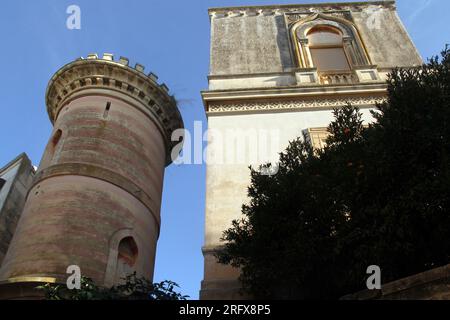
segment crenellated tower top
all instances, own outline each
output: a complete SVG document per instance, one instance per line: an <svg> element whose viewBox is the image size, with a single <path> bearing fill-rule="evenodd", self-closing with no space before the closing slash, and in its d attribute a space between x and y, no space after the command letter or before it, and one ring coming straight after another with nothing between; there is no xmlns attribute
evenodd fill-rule
<svg viewBox="0 0 450 320"><path fill-rule="evenodd" d="M133 104L143 112L154 120L162 132L165 139L168 154L179 141L171 141L171 134L175 130L183 127L183 122L174 97L169 94L169 88L163 83L159 85L157 76L152 72L145 74L143 65L136 63L134 68L129 65L129 59L121 57L115 62L113 54L105 53L101 58L96 54L89 54L86 58L82 57L67 64L57 71L50 80L46 92L46 101L47 109L51 122L55 123L61 110L71 101L77 97L97 93L101 90L108 90L109 94L113 93L119 98L134 102ZM167 164L172 161L168 157Z"/></svg>

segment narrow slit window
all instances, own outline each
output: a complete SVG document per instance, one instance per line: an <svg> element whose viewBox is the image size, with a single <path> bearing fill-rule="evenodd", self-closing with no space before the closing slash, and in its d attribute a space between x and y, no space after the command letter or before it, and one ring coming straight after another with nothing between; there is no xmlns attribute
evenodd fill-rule
<svg viewBox="0 0 450 320"><path fill-rule="evenodd" d="M111 102L108 101L106 105L105 110L103 116L105 118L107 117L111 107Z"/></svg>

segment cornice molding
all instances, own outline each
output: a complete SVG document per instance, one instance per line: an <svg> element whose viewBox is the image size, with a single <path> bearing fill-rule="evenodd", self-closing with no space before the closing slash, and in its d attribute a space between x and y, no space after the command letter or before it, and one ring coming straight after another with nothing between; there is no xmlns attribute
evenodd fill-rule
<svg viewBox="0 0 450 320"><path fill-rule="evenodd" d="M342 107L348 103L357 106L374 106L387 100L384 96L372 95L367 96L362 96L354 97L350 96L336 97L291 100L265 101L247 101L225 102L209 102L207 111L208 115L217 114L253 112L267 112L292 111L299 110L322 109L330 109Z"/></svg>
<svg viewBox="0 0 450 320"><path fill-rule="evenodd" d="M270 99L277 100L299 99L325 97L346 96L351 96L386 95L387 91L387 84L384 82L375 82L373 83L362 83L351 85L322 85L300 86L271 87L267 88L232 89L222 90L207 90L201 92L205 108L212 102L237 101L245 100L248 101L257 101Z"/></svg>
<svg viewBox="0 0 450 320"><path fill-rule="evenodd" d="M386 8L392 10L396 10L396 1L370 1L366 2L355 2L333 3L309 4L287 5L255 6L227 7L210 8L208 11L210 18L229 18L247 16L260 16L281 15L290 13L305 14L309 14L319 12L329 12L348 11L357 12L362 10L371 6L377 6Z"/></svg>
<svg viewBox="0 0 450 320"><path fill-rule="evenodd" d="M133 68L128 66L129 62L127 58L121 57L117 63L112 54L104 54L103 58L99 58L96 54L90 54L86 59L80 58L64 66L53 75L48 84L46 94L47 109L51 122L55 122L63 106L70 101L72 96L84 91L88 92L89 89L104 89L118 92L139 102L158 121L159 127L163 129L168 155L177 142L171 142L171 135L174 130L184 127L182 118L174 98L170 96L168 87L164 84L158 84L156 76L152 73L144 74L144 66L138 64Z"/></svg>

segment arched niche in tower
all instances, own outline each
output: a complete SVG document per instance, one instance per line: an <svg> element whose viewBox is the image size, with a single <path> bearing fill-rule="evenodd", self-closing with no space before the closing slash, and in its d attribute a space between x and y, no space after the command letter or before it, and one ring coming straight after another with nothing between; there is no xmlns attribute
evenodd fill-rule
<svg viewBox="0 0 450 320"><path fill-rule="evenodd" d="M339 55L344 54L348 62L350 69L358 67L371 65L371 61L357 28L353 23L347 20L337 17L320 13L316 13L293 24L290 29L290 33L295 53L297 66L300 68L316 68L317 60L314 58L321 59L317 56L325 56L332 54L333 50L325 50L327 46L331 49L342 48L343 53L339 50L334 50ZM321 52L314 52L315 48L320 48ZM336 58L342 62L341 57Z"/></svg>
<svg viewBox="0 0 450 320"><path fill-rule="evenodd" d="M122 239L119 243L118 248L117 262L116 266L115 283L120 283L128 276L133 274L135 265L138 257L138 247L133 237L131 236L127 236Z"/></svg>
<svg viewBox="0 0 450 320"><path fill-rule="evenodd" d="M139 242L133 230L127 228L125 229L121 229L114 233L109 241L109 248L107 268L105 273L104 284L105 287L109 287L124 282L124 278L132 274L136 271L136 267L138 263L139 253Z"/></svg>

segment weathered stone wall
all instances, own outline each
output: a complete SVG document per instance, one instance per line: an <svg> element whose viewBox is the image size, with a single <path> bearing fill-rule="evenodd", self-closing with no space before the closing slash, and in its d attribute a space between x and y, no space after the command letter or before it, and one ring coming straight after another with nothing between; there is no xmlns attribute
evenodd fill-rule
<svg viewBox="0 0 450 320"><path fill-rule="evenodd" d="M408 67L421 65L423 61L398 15L397 11L389 8L379 8L375 6L370 6L361 11L352 12L353 18L363 40L373 64L378 66L381 69L385 68L388 69L395 67ZM376 23L369 20L371 14L374 14L373 18L379 19Z"/></svg>
<svg viewBox="0 0 450 320"><path fill-rule="evenodd" d="M346 300L450 300L450 264L442 267L434 269L418 274L392 282L382 285L382 289L372 291L368 290L345 296L341 299Z"/></svg>
<svg viewBox="0 0 450 320"><path fill-rule="evenodd" d="M285 18L285 13L302 13L351 11L351 17L357 28L366 47L372 62L380 68L390 68L398 66L407 66L420 65L422 60L398 16L393 1L384 2L331 4L268 6L253 7L219 8L210 9L211 19L211 49L210 72L211 76L285 72L296 66L294 51L291 48L289 32Z"/></svg>
<svg viewBox="0 0 450 320"><path fill-rule="evenodd" d="M216 18L212 20L211 29L211 60L210 75L250 74L255 73L282 72L285 68L293 67L293 62L290 51L287 30L283 16L272 16L256 15L258 16L232 17Z"/></svg>
<svg viewBox="0 0 450 320"><path fill-rule="evenodd" d="M0 266L1 266L17 226L18 221L21 216L28 190L31 186L34 174L34 170L30 160L29 159L26 154L22 154L1 170L0 176L7 181L1 189L2 195L0 202Z"/></svg>

